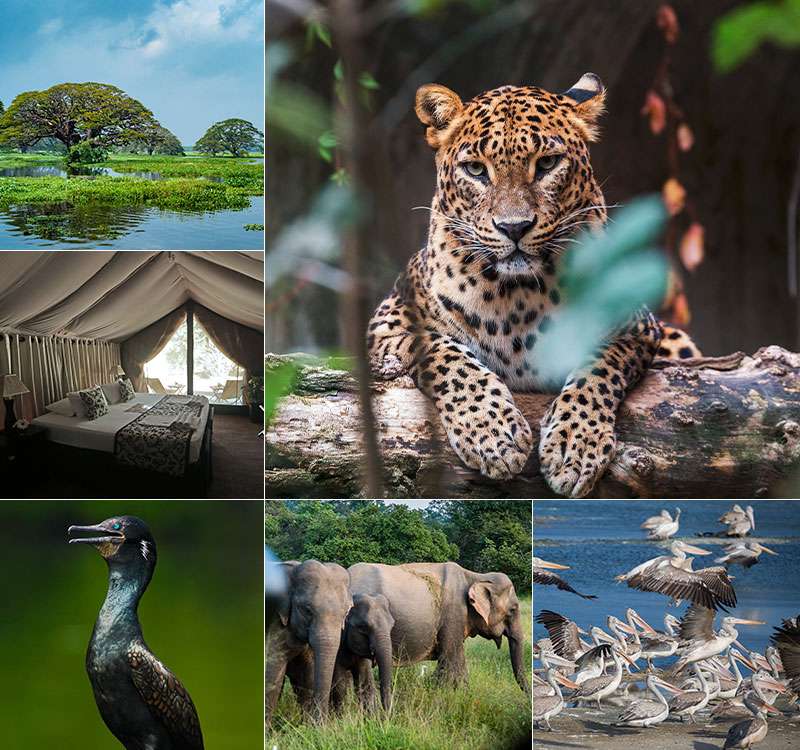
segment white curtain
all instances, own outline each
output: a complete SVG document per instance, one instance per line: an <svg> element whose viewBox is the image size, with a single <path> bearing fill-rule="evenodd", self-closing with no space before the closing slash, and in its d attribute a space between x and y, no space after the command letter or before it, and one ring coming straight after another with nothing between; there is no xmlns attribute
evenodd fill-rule
<svg viewBox="0 0 800 750"><path fill-rule="evenodd" d="M119 345L113 342L53 336L31 336L11 332L0 334L0 374L16 373L31 392L17 398L15 409L16 416L30 419L43 413L45 405L64 398L68 392L112 381L111 369L121 363ZM0 424L4 417L4 407L0 404Z"/></svg>

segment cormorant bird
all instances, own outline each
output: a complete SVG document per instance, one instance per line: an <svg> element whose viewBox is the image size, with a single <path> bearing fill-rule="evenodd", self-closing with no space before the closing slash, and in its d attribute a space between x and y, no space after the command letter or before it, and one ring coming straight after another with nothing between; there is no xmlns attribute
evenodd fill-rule
<svg viewBox="0 0 800 750"><path fill-rule="evenodd" d="M110 731L127 750L203 750L204 746L198 716L190 696L178 679L151 653L144 640L137 614L138 604L152 577L157 558L155 541L144 521L132 516L120 516L89 526L69 526L69 544L80 543L93 545L106 561L109 571L108 591L96 621L86 656L86 667L100 714Z"/></svg>

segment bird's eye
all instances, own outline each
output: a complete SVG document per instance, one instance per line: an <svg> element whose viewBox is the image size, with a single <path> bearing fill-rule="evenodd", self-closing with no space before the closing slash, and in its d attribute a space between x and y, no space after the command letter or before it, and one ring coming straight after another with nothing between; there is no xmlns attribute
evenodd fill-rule
<svg viewBox="0 0 800 750"><path fill-rule="evenodd" d="M121 529L121 525L119 522L115 522L112 527L115 530L119 530Z"/></svg>
<svg viewBox="0 0 800 750"><path fill-rule="evenodd" d="M561 155L546 155L548 156L543 156L538 159L536 165L536 171L541 174L551 171L559 162L561 159Z"/></svg>
<svg viewBox="0 0 800 750"><path fill-rule="evenodd" d="M476 161L472 161L464 163L464 168L470 176L481 178L487 176L486 166L482 162Z"/></svg>

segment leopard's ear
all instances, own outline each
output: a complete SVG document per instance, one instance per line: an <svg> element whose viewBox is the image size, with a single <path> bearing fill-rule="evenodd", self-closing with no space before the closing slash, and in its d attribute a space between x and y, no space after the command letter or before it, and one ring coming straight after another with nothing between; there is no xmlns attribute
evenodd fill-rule
<svg viewBox="0 0 800 750"><path fill-rule="evenodd" d="M427 126L426 139L430 146L437 149L447 141L459 123L464 107L463 103L459 96L451 90L438 84L428 84L419 88L416 95L415 111L421 122Z"/></svg>
<svg viewBox="0 0 800 750"><path fill-rule="evenodd" d="M585 139L589 141L597 140L599 132L597 124L600 116L605 108L606 90L600 78L595 73L585 73L571 88L563 92L563 96L572 100L574 110L577 116L578 124L581 128Z"/></svg>

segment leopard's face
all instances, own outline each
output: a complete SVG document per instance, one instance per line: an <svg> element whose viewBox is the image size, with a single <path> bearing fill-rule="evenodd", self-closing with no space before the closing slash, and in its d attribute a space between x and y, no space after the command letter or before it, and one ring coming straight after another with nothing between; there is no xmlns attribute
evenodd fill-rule
<svg viewBox="0 0 800 750"><path fill-rule="evenodd" d="M539 276L549 261L567 246L570 235L580 228L605 221L604 200L590 165L588 143L596 137L595 122L603 106L604 91L597 77L587 74L566 94L554 94L535 87L503 87L485 93L463 105L456 94L438 85L423 87L417 95L417 113L428 128L428 142L437 149L437 188L433 206L433 227L444 236L451 254L482 262L486 268L501 276Z"/></svg>

